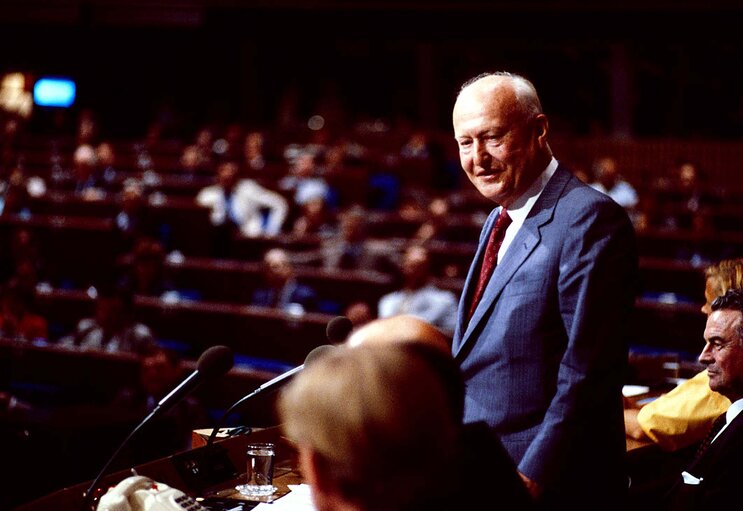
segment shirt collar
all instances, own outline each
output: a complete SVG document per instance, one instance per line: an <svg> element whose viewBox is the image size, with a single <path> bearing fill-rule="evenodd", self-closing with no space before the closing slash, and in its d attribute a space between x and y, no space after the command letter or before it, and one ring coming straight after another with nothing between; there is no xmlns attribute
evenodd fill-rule
<svg viewBox="0 0 743 511"><path fill-rule="evenodd" d="M528 214L546 186L546 185L557 169L559 162L553 157L545 169L534 181L524 194L514 201L511 207L507 211L513 222L520 225L524 222Z"/></svg>
<svg viewBox="0 0 743 511"><path fill-rule="evenodd" d="M739 399L731 404L726 413L726 424L730 424L741 411L743 411L743 399Z"/></svg>

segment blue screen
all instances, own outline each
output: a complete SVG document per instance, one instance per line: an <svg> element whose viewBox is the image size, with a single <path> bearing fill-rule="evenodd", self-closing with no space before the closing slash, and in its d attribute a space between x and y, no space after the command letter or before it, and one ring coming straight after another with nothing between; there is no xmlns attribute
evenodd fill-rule
<svg viewBox="0 0 743 511"><path fill-rule="evenodd" d="M70 107L75 100L76 86L72 80L61 78L43 78L38 80L34 86L34 103L40 106L63 107Z"/></svg>

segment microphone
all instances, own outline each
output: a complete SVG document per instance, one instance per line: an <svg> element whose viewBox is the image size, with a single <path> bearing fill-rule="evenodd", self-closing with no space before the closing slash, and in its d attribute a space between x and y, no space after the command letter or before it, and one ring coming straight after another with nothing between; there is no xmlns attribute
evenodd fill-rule
<svg viewBox="0 0 743 511"><path fill-rule="evenodd" d="M83 510L89 507L92 502L93 495L100 480L107 471L109 467L118 456L122 450L143 427L155 417L165 412L182 399L204 381L210 380L228 372L234 363L234 357L232 351L227 346L213 346L205 351L197 361L196 368L185 380L162 399L158 403L151 413L133 429L111 457L90 485L84 495Z"/></svg>
<svg viewBox="0 0 743 511"><path fill-rule="evenodd" d="M179 385L159 401L155 409L151 412L151 416L165 412L203 381L211 379L226 373L231 369L234 363L234 359L232 351L227 346L214 346L205 351L198 360L196 370L192 373Z"/></svg>
<svg viewBox="0 0 743 511"><path fill-rule="evenodd" d="M325 353L338 348L336 346L328 345L320 345L309 352L305 359L304 363L285 372L264 383L251 392L240 399L228 408L218 421L216 425L213 429L206 443L207 448L212 445L222 424L230 414L234 410L249 400L263 392L267 392L276 390L281 386L286 383L296 374L311 364Z"/></svg>
<svg viewBox="0 0 743 511"><path fill-rule="evenodd" d="M337 316L328 322L326 329L326 334L328 341L335 344L344 342L353 329L353 324L349 318L345 316Z"/></svg>

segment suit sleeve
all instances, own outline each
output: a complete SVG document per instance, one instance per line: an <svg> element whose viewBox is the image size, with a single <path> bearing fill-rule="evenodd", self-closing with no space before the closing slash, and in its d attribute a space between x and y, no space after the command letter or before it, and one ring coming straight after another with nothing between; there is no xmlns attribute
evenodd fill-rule
<svg viewBox="0 0 743 511"><path fill-rule="evenodd" d="M608 445L616 452L616 438L621 442L621 456L624 452L621 391L627 359L626 329L636 293L637 265L634 230L624 210L611 201L592 201L576 211L576 207L562 216L570 220L564 221L557 275L557 301L556 322L561 322L565 335L563 347L553 347L560 357L555 392L539 431L519 464L519 469L540 484L549 484L562 476L565 459L592 464Z"/></svg>

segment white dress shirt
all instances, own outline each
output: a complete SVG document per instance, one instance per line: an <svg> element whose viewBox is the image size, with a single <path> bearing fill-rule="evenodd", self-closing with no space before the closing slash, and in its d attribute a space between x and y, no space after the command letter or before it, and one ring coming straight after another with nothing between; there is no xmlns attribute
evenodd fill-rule
<svg viewBox="0 0 743 511"><path fill-rule="evenodd" d="M515 201L510 208L506 210L511 218L512 222L507 229L498 254L497 262L500 263L500 261L527 217L530 211L543 191L547 183L557 169L558 165L557 161L554 156L546 168L535 180L525 193Z"/></svg>

